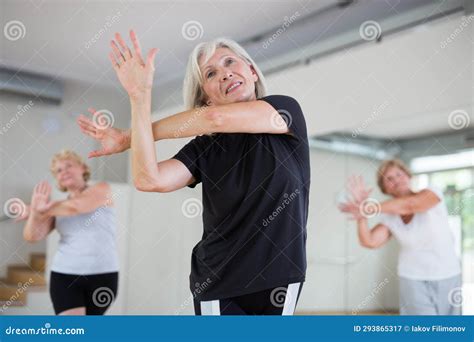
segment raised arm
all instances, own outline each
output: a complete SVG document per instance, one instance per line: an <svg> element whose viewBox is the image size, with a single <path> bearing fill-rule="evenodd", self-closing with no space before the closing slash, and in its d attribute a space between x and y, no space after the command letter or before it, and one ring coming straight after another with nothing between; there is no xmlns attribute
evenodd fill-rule
<svg viewBox="0 0 474 342"><path fill-rule="evenodd" d="M440 202L440 198L432 191L428 189L426 189L417 193L407 196L392 199L385 201L381 203L381 212L390 214L401 215L407 215L426 211L430 209L436 205Z"/></svg>
<svg viewBox="0 0 474 342"><path fill-rule="evenodd" d="M113 203L110 185L104 182L100 182L88 188L74 198L57 201L51 201L48 208L42 212L44 215L52 217L59 216L72 216L80 214L92 212L100 207L108 207L113 206Z"/></svg>
<svg viewBox="0 0 474 342"><path fill-rule="evenodd" d="M367 218L361 216L357 221L358 233L359 241L361 245L367 248L377 248L383 245L390 240L391 235L390 231L388 227L382 224L377 224L373 229L369 229L368 225Z"/></svg>

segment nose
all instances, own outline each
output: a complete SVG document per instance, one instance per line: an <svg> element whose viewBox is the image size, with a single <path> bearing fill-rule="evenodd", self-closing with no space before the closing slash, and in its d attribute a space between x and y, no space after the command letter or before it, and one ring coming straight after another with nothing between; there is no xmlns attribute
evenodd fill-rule
<svg viewBox="0 0 474 342"><path fill-rule="evenodd" d="M227 81L227 80L232 78L233 76L233 75L232 71L228 70L224 70L223 73L222 77L222 81Z"/></svg>

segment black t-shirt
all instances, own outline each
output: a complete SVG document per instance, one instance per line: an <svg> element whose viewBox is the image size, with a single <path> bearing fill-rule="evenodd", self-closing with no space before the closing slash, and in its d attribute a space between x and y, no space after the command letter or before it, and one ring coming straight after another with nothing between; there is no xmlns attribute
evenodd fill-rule
<svg viewBox="0 0 474 342"><path fill-rule="evenodd" d="M196 299L204 301L238 296L305 280L306 264L306 229L310 180L309 148L305 120L298 102L289 96L274 95L261 98L277 110L288 125L291 134L268 134L222 133L198 136L185 145L173 158L182 161L196 179L190 188L202 181L203 215L204 232L201 241L193 248L190 281L190 289Z"/></svg>

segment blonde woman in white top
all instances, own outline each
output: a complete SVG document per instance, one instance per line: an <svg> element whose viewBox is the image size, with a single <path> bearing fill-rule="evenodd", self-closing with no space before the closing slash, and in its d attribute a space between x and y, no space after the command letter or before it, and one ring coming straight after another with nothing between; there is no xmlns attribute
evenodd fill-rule
<svg viewBox="0 0 474 342"><path fill-rule="evenodd" d="M400 249L398 264L398 271L400 291L400 314L409 315L460 315L461 309L454 298L460 294L461 278L460 261L455 252L453 235L449 228L447 209L442 192L435 188L430 187L417 192L412 191L410 187L411 172L400 160L387 160L378 169L378 186L383 193L394 197L379 204L368 199L370 190L366 188L361 177L352 177L349 183L349 189L352 196L351 200L340 205L340 210L351 215L357 222L360 245L369 248L377 248L389 241L392 236L400 243ZM380 222L370 229L366 218L379 214Z"/></svg>

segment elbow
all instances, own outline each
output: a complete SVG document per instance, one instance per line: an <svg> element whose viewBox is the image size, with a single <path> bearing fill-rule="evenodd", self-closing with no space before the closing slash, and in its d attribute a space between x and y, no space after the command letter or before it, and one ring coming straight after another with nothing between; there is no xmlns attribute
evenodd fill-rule
<svg viewBox="0 0 474 342"><path fill-rule="evenodd" d="M218 132L222 131L222 127L224 126L224 116L221 112L217 112L212 109L209 106L208 108L205 112L204 116L207 122L207 126L209 127L210 133Z"/></svg>
<svg viewBox="0 0 474 342"><path fill-rule="evenodd" d="M41 240L35 237L31 234L29 234L24 232L23 235L23 239L27 242L32 244L37 242Z"/></svg>
<svg viewBox="0 0 474 342"><path fill-rule="evenodd" d="M378 247L374 242L370 241L366 241L361 244L361 245L366 248L371 249L376 249Z"/></svg>
<svg viewBox="0 0 474 342"><path fill-rule="evenodd" d="M138 191L145 192L166 192L166 191L163 187L159 186L156 182L152 181L142 180L144 179L139 180L135 179L134 182L134 186Z"/></svg>

